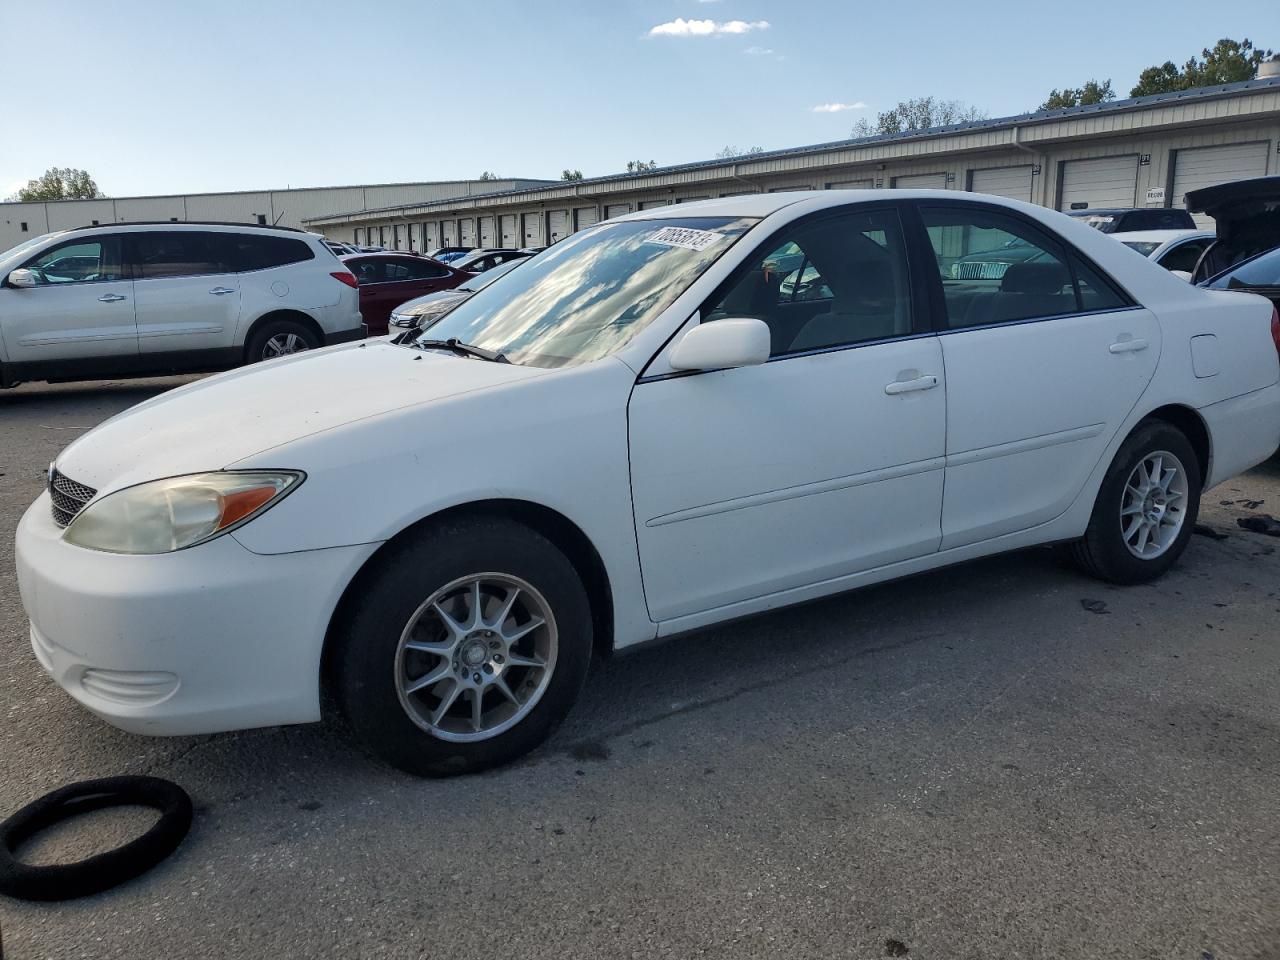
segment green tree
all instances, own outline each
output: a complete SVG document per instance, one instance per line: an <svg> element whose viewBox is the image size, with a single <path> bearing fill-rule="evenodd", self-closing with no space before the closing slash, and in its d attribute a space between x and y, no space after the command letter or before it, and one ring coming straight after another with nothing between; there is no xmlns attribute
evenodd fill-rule
<svg viewBox="0 0 1280 960"><path fill-rule="evenodd" d="M1179 68L1171 61L1149 67L1141 73L1130 95L1134 97L1230 83L1252 79L1260 63L1275 58L1275 53L1269 49L1256 48L1247 37L1239 42L1223 37L1211 48L1202 49L1200 60L1193 56Z"/></svg>
<svg viewBox="0 0 1280 960"><path fill-rule="evenodd" d="M478 179L482 182L493 181L501 179L497 174L488 170L484 170Z"/></svg>
<svg viewBox="0 0 1280 960"><path fill-rule="evenodd" d="M1117 98L1109 78L1102 83L1092 79L1079 88L1053 89L1046 101L1040 105L1039 110L1045 110L1079 106L1108 102Z"/></svg>
<svg viewBox="0 0 1280 960"><path fill-rule="evenodd" d="M92 199L101 198L105 196L99 189L96 183L86 171L74 168L50 168L39 178L28 181L27 186L18 190L10 199L27 202L69 199Z"/></svg>
<svg viewBox="0 0 1280 960"><path fill-rule="evenodd" d="M874 123L861 118L853 129L853 136L866 136L914 131L978 120L988 119L988 115L985 111L956 100L941 100L931 96L901 101L890 110L879 113Z"/></svg>
<svg viewBox="0 0 1280 960"><path fill-rule="evenodd" d="M561 180L571 182L582 181L584 177L580 169L567 169L567 168L562 171Z"/></svg>
<svg viewBox="0 0 1280 960"><path fill-rule="evenodd" d="M631 173L638 173L656 170L658 166L655 160L646 162L634 160L628 162L626 168L626 172Z"/></svg>
<svg viewBox="0 0 1280 960"><path fill-rule="evenodd" d="M764 153L763 147L758 146L754 146L744 149L734 146L727 145L715 155L717 159L732 159L745 156L749 156Z"/></svg>

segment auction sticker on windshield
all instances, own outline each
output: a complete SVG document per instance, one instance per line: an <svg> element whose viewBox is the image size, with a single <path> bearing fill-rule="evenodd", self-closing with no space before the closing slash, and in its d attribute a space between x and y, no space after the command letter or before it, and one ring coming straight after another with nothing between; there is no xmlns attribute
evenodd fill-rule
<svg viewBox="0 0 1280 960"><path fill-rule="evenodd" d="M697 252L701 252L719 240L724 239L724 234L688 228L670 226L661 229L651 236L646 238L644 242L672 247L686 248Z"/></svg>

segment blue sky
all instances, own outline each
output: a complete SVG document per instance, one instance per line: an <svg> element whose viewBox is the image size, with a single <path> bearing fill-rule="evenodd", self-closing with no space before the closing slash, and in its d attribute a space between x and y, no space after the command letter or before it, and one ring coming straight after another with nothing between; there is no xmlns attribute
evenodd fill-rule
<svg viewBox="0 0 1280 960"><path fill-rule="evenodd" d="M857 0L476 0L468 2L223 0L219 2L61 1L55 19L36 18L20 0L0 0L0 20L6 24L0 59L0 87L12 94L0 136L0 197L53 165L87 168L109 196L465 178L489 169L503 175L555 178L567 166L591 176L620 171L629 159L675 163L709 158L725 146L777 148L846 137L857 118L921 94L960 99L1000 116L1035 107L1052 88L1110 77L1123 97L1143 67L1171 58L1179 63L1223 35L1280 48L1280 23L1273 0L1235 0L1214 5L1208 18L1203 0L1170 0L1154 5L1122 2L861 2Z"/></svg>

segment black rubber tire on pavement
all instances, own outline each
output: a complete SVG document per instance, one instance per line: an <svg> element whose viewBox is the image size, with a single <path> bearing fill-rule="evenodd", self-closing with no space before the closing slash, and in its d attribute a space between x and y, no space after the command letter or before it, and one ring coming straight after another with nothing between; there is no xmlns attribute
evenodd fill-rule
<svg viewBox="0 0 1280 960"><path fill-rule="evenodd" d="M179 785L159 778L143 776L121 776L77 782L46 794L0 822L0 893L16 898L37 901L59 901L95 894L133 879L160 863L176 849L190 829L193 813L190 797ZM118 806L147 806L161 811L160 819L142 835L115 849L69 864L33 865L16 859L15 851L31 837L54 824L83 813Z"/></svg>
<svg viewBox="0 0 1280 960"><path fill-rule="evenodd" d="M592 650L592 618L588 597L577 571L561 551L541 534L517 522L494 518L466 518L431 524L389 551L355 586L360 592L331 637L331 693L345 718L369 750L397 768L419 776L446 776L474 772L513 760L538 746L567 715L585 683ZM413 722L400 701L395 682L395 659L402 632L419 606L442 586L478 572L503 574L524 580L542 594L554 615L558 636L558 651L550 683L533 709L517 725L487 740L455 742L436 737Z"/></svg>
<svg viewBox="0 0 1280 960"><path fill-rule="evenodd" d="M246 346L246 363L256 363L268 358L263 355L267 343L275 336L283 334L294 334L304 342L306 350L316 349L320 343L314 331L304 324L293 320L279 319L266 322L255 331Z"/></svg>
<svg viewBox="0 0 1280 960"><path fill-rule="evenodd" d="M1121 446L1102 482L1086 533L1081 539L1065 546L1071 558L1082 570L1099 579L1121 585L1144 583L1161 576L1179 559L1191 537L1197 520L1202 481L1198 457L1184 433L1163 420L1149 420L1140 424ZM1180 459L1186 472L1188 489L1186 513L1181 529L1173 544L1159 557L1146 560L1133 556L1124 542L1119 510L1127 480L1138 463L1148 454L1165 449Z"/></svg>

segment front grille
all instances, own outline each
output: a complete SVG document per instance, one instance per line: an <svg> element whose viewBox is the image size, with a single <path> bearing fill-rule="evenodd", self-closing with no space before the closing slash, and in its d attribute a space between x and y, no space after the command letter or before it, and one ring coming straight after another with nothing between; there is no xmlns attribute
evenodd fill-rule
<svg viewBox="0 0 1280 960"><path fill-rule="evenodd" d="M51 469L48 481L48 489L51 499L51 507L53 519L58 526L65 528L96 494L97 490L72 480L61 474L55 469Z"/></svg>
<svg viewBox="0 0 1280 960"><path fill-rule="evenodd" d="M954 279L1002 279L1011 264L1003 262L979 261L953 262L951 274Z"/></svg>

